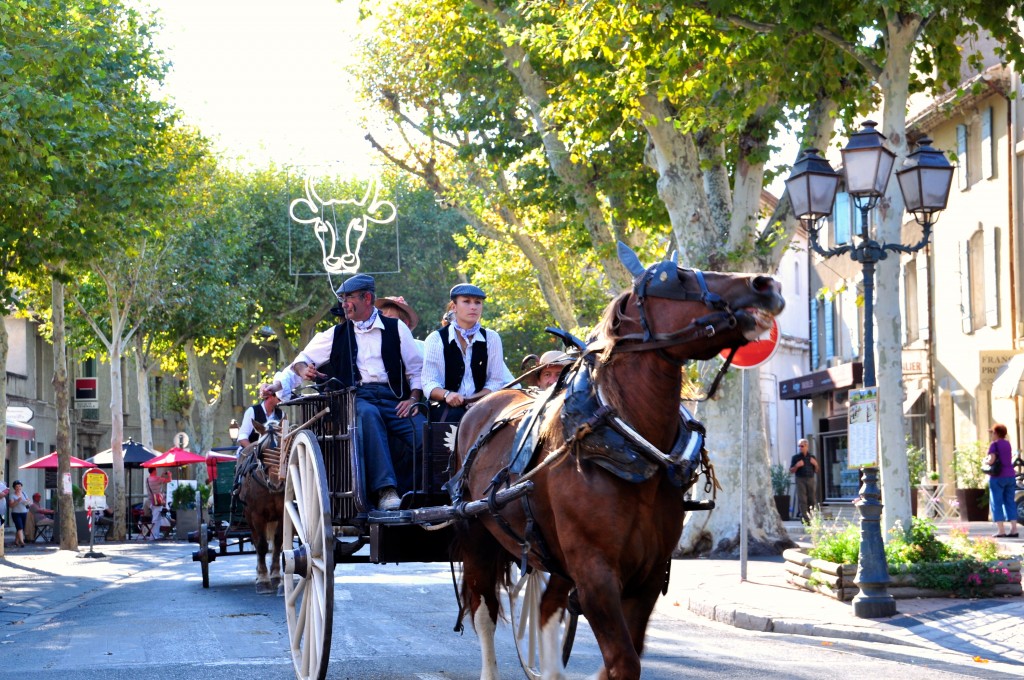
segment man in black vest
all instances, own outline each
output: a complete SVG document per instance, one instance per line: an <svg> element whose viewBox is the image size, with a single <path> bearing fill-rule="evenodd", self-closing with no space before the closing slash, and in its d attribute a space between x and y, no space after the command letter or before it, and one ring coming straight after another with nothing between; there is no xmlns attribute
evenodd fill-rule
<svg viewBox="0 0 1024 680"><path fill-rule="evenodd" d="M281 400L277 394L271 393L260 402L246 409L238 433L237 444L243 448L247 446L258 438L258 434L254 434L254 423L265 424L269 418L273 418L280 422L283 418L283 412L278 406Z"/></svg>
<svg viewBox="0 0 1024 680"><path fill-rule="evenodd" d="M431 422L458 422L464 414L468 403L498 389L513 379L504 361L501 340L497 333L482 328L480 323L485 295L483 290L473 284L458 284L449 291L454 318L452 322L431 334L424 343L423 390L435 404L431 409Z"/></svg>
<svg viewBox="0 0 1024 680"><path fill-rule="evenodd" d="M401 503L397 490L408 491L412 484L414 453L420 447L425 416L419 413L419 402L423 399L420 380L422 357L407 325L400 320L380 315L375 305L375 280L368 275L358 274L345 281L336 292L346 317L328 330L317 334L289 367L277 374L273 383L261 389L261 394L271 390L288 395L306 379L335 378L343 387L356 386L356 409L367 492L378 494L377 506L384 510L397 509ZM326 376L316 369L326 365L329 372Z"/></svg>
<svg viewBox="0 0 1024 680"><path fill-rule="evenodd" d="M798 453L792 457L790 472L794 474L796 481L798 508L798 513L801 520L805 522L809 522L809 510L817 506L817 499L816 484L819 464L816 458L809 450L809 443L807 439L800 439L798 443Z"/></svg>

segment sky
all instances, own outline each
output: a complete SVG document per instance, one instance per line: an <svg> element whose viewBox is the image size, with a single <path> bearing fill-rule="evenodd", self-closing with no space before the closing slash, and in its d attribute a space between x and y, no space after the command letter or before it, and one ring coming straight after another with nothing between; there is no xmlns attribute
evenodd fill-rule
<svg viewBox="0 0 1024 680"><path fill-rule="evenodd" d="M156 10L164 26L155 39L173 65L163 88L185 114L185 118L211 138L227 158L242 158L254 165L264 165L272 160L279 165L341 165L348 173L371 167L375 161L360 124L361 110L352 80L344 68L351 62L357 28L357 3L353 0L341 3L331 0L140 0Z"/></svg>

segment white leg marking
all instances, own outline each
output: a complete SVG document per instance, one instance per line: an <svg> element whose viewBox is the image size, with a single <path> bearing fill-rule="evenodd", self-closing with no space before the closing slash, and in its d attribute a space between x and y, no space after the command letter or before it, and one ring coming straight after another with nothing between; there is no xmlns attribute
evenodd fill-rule
<svg viewBox="0 0 1024 680"><path fill-rule="evenodd" d="M485 602L481 602L474 615L474 626L480 642L482 667L481 672L481 680L499 680L499 676L494 643L495 625L491 618L489 610Z"/></svg>
<svg viewBox="0 0 1024 680"><path fill-rule="evenodd" d="M540 670L543 680L564 680L563 667L561 658L562 650L562 627L561 627L563 612L561 616L552 616L541 630L540 653Z"/></svg>

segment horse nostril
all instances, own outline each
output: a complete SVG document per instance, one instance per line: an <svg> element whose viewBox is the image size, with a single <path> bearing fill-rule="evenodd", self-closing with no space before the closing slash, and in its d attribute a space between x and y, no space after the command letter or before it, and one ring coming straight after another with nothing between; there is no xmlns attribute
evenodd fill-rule
<svg viewBox="0 0 1024 680"><path fill-rule="evenodd" d="M765 293L770 292L775 288L776 283L772 277L766 276L756 276L752 281L751 285L754 290L759 293Z"/></svg>

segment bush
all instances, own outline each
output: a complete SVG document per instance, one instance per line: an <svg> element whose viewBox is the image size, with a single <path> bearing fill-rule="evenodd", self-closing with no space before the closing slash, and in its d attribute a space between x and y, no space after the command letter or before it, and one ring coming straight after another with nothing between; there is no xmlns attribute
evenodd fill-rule
<svg viewBox="0 0 1024 680"><path fill-rule="evenodd" d="M770 471L771 475L771 482L774 495L778 496L787 495L789 490L790 478L789 470L781 463L772 464Z"/></svg>
<svg viewBox="0 0 1024 680"><path fill-rule="evenodd" d="M921 484L922 480L926 473L927 468L924 450L918 446L911 444L907 446L906 453L908 469L908 474L911 487L915 487Z"/></svg>
<svg viewBox="0 0 1024 680"><path fill-rule="evenodd" d="M80 486L72 484L73 505L76 510L84 510L85 508L84 504L85 500L85 490Z"/></svg>
<svg viewBox="0 0 1024 680"><path fill-rule="evenodd" d="M189 485L180 485L176 487L172 497L171 507L177 510L182 509L195 509L195 489ZM210 486L198 483L198 489L200 493L201 502L205 507L210 495Z"/></svg>
<svg viewBox="0 0 1024 680"><path fill-rule="evenodd" d="M953 468L957 489L981 489L985 487L987 481L985 473L980 470L988 448L982 441L975 441L955 446L953 453Z"/></svg>
<svg viewBox="0 0 1024 680"><path fill-rule="evenodd" d="M811 510L808 525L808 532L811 538L812 546L808 554L812 557L840 564L852 564L857 562L859 554L860 536L859 525L852 523L840 528L836 520L826 525L817 510Z"/></svg>

